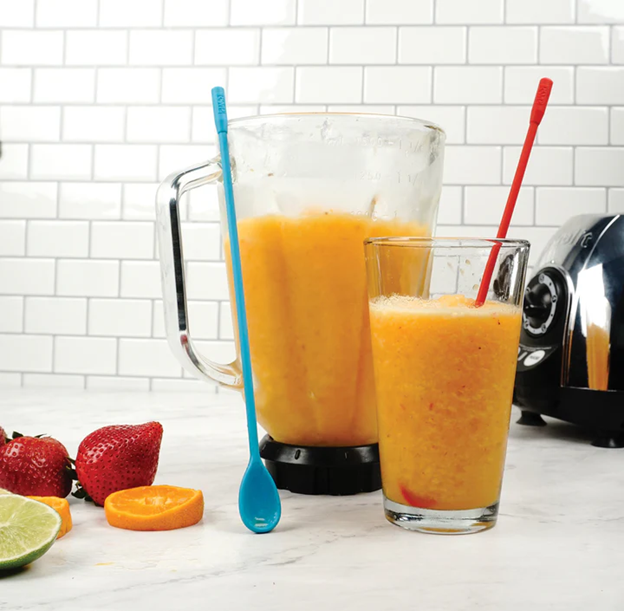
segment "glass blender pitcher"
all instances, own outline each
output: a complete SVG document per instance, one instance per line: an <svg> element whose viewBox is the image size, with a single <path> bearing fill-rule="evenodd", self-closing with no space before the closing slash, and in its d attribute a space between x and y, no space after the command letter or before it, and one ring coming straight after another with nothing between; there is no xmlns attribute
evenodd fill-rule
<svg viewBox="0 0 624 611"><path fill-rule="evenodd" d="M377 430L363 241L374 236L430 236L435 225L441 188L445 134L437 125L415 119L380 115L326 113L257 116L229 121L229 139L258 420L267 433L260 448L278 487L305 493L351 494L380 488ZM218 185L224 247L233 298L219 157L167 177L157 194L158 229L167 335L171 348L185 369L198 377L243 390L239 360L229 364L214 363L196 351L191 337L186 298L179 202L185 192L210 182ZM423 282L422 278L400 278L400 282Z"/></svg>

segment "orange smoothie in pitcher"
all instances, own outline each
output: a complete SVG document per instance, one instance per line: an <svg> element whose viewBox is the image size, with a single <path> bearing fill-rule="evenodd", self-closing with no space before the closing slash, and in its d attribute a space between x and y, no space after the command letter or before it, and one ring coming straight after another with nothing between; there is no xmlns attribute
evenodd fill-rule
<svg viewBox="0 0 624 611"><path fill-rule="evenodd" d="M520 307L489 301L479 308L474 307L474 301L461 295L448 295L430 300L399 296L373 298L370 303L370 317L377 397L382 477L384 493L391 501L424 509L457 510L487 507L498 501L505 456L521 320Z"/></svg>
<svg viewBox="0 0 624 611"><path fill-rule="evenodd" d="M298 216L268 215L238 220L238 226L258 420L275 440L286 444L313 446L354 446L378 442L363 241L370 236L429 235L429 229L419 224L396 221L377 221L363 215L314 210Z"/></svg>

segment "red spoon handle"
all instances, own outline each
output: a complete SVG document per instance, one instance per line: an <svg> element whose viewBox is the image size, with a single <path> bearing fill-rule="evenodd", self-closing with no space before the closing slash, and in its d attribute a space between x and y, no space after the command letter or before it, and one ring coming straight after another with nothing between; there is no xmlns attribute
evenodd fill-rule
<svg viewBox="0 0 624 611"><path fill-rule="evenodd" d="M531 124L539 125L544 115L548 102L553 84L553 80L546 78L542 78L540 81L532 109L530 121Z"/></svg>
<svg viewBox="0 0 624 611"><path fill-rule="evenodd" d="M497 233L497 238L501 239L506 237L526 169L537 131L537 127L543 118L550 95L553 83L551 79L541 78L532 108L529 127L521 153L507 201ZM500 248L500 244L496 243L490 253L475 302L475 307L480 307L485 302L496 262Z"/></svg>

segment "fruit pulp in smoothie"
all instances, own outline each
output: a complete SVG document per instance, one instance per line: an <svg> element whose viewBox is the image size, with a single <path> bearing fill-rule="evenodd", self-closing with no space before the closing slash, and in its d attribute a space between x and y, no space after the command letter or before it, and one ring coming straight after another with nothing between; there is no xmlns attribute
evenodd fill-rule
<svg viewBox="0 0 624 611"><path fill-rule="evenodd" d="M505 457L521 321L520 307L488 300L481 308L474 308L474 301L461 295L446 295L437 299L427 300L404 296L376 297L370 301L370 317L378 412L382 481L385 496L393 502L423 509L454 510L484 508L498 502Z"/></svg>
<svg viewBox="0 0 624 611"><path fill-rule="evenodd" d="M309 446L352 446L376 443L378 439L363 242L367 237L404 235L425 236L431 233L427 227L414 222L394 220L373 220L367 216L327 211L312 210L298 216L268 215L238 220L238 227L258 420L272 437L282 443ZM227 240L225 248L230 284L230 294L234 295L231 278ZM414 284L413 276L404 281Z"/></svg>

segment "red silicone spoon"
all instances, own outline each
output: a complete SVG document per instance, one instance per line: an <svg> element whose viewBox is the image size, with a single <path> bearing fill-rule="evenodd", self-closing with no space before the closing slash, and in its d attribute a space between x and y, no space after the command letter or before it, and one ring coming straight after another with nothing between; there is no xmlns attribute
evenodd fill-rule
<svg viewBox="0 0 624 611"><path fill-rule="evenodd" d="M508 230L531 152L539 125L544 115L551 92L553 81L547 78L542 78L538 86L530 117L530 123L508 198L496 238L505 238ZM500 248L500 243L496 243L492 249L486 265L475 303L475 307L480 307L485 302Z"/></svg>

